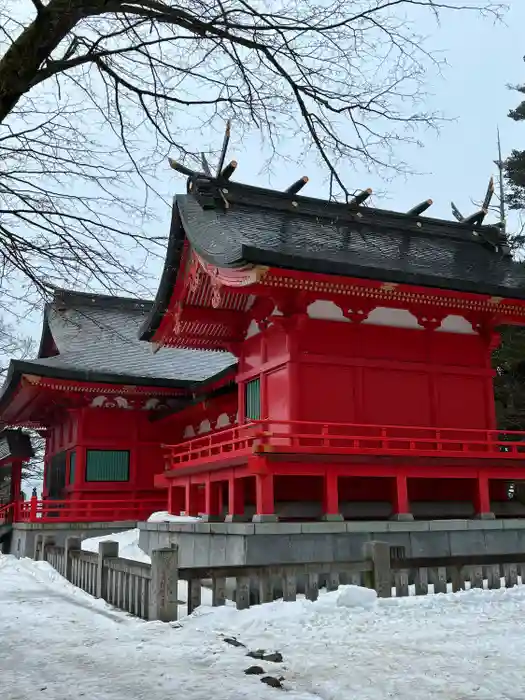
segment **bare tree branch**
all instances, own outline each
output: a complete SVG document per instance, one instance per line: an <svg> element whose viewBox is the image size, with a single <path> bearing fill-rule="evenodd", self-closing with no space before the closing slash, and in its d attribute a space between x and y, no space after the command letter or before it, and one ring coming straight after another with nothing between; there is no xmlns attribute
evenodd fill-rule
<svg viewBox="0 0 525 700"><path fill-rule="evenodd" d="M435 127L440 117L425 110L423 84L427 70L439 71L441 65L414 27L413 18L426 10L435 21L451 13L472 11L498 19L504 6L489 0L464 0L460 3L418 0L276 0L270 5L241 0L20 0L14 13L12 2L0 1L0 313L8 314L20 293L29 303L56 286L96 286L110 292L143 293L147 280L146 267L151 256L163 255L165 238L145 232L152 216L151 202L160 196L157 171L170 151L186 159L196 158L227 120L232 118L240 138L256 129L275 155L290 158L287 144L294 144L294 158L300 159L314 148L333 188L347 196L355 189L347 177L355 163L404 170L395 150L400 142L418 143L417 127Z"/></svg>

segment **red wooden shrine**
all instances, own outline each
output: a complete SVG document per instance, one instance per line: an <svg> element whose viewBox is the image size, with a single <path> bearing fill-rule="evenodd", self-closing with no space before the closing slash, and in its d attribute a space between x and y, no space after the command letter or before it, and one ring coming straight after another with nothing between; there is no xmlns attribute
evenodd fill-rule
<svg viewBox="0 0 525 700"><path fill-rule="evenodd" d="M496 329L503 324L522 324L525 319L525 271L511 259L505 237L497 227L482 225L484 211L457 223L421 216L429 201L404 215L363 206L368 191L345 205L298 196L305 178L282 194L229 181L233 166L217 178L180 168L189 175L187 195L176 196L167 260L156 303L140 337L160 347L230 351L238 360L230 394L238 406L239 424L180 443L180 431L174 434L165 471L155 477L155 485L168 490L170 511L233 519L253 514L257 521L288 517L371 517L374 513L404 519L433 512L438 518L456 512L447 505L461 502L473 516L490 517L508 498L508 482L525 478L525 449L519 444L524 435L496 430L491 353L500 340Z"/></svg>
<svg viewBox="0 0 525 700"><path fill-rule="evenodd" d="M483 212L457 223L422 216L426 203L404 215L364 206L368 191L344 205L300 196L303 179L282 194L229 181L233 167L227 167L218 178L188 171L188 194L176 197L164 270L155 303L60 291L46 309L38 359L12 363L0 397L1 424L33 429L45 437L45 475L43 500L17 507L17 519L121 520L146 518L154 509L218 519L396 518L507 515L509 483L525 479L525 434L497 430L490 359L502 325L525 323L525 271L511 259L503 233L482 223Z"/></svg>

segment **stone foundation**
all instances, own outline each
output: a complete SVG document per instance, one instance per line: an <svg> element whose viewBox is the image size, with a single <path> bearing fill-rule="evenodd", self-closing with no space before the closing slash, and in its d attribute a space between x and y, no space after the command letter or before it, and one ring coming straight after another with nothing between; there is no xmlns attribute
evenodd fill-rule
<svg viewBox="0 0 525 700"><path fill-rule="evenodd" d="M408 557L444 556L513 553L525 551L525 519L464 520L454 520L349 522L241 523L139 523L141 548L149 554L154 549L179 545L179 566L262 565L301 562L329 562L359 560L365 542L373 540L385 541L394 546L403 546Z"/></svg>
<svg viewBox="0 0 525 700"><path fill-rule="evenodd" d="M88 538L101 536L135 528L138 524L134 521L111 523L100 522L86 523L48 523L44 524L34 523L17 523L13 525L10 549L9 553L19 558L24 557L33 557L36 538L41 535L53 540L56 545L64 546L67 537L74 536L83 540Z"/></svg>

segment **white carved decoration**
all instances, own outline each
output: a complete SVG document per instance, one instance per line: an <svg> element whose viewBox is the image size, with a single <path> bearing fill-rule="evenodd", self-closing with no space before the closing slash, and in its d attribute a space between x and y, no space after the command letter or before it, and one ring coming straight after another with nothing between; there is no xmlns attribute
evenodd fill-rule
<svg viewBox="0 0 525 700"><path fill-rule="evenodd" d="M345 322L351 322L346 318L344 317L342 309L333 302L331 301L317 300L308 306L307 313L310 318L318 319L333 320Z"/></svg>
<svg viewBox="0 0 525 700"><path fill-rule="evenodd" d="M108 397L100 395L95 397L90 404L90 407L96 408L100 407L109 408L115 408L128 409L132 408L127 399L121 396L114 396Z"/></svg>
<svg viewBox="0 0 525 700"><path fill-rule="evenodd" d="M183 438L188 439L195 437L195 431L192 425L189 425L185 427L183 434Z"/></svg>
<svg viewBox="0 0 525 700"><path fill-rule="evenodd" d="M453 315L448 315L443 321L441 325L437 330L437 332L446 332L460 334L476 334L470 323L464 317Z"/></svg>
<svg viewBox="0 0 525 700"><path fill-rule="evenodd" d="M152 397L146 400L143 406L144 411L145 410L153 410L159 408L160 400L160 399L156 397Z"/></svg>
<svg viewBox="0 0 525 700"><path fill-rule="evenodd" d="M230 425L230 421L229 417L227 413L223 413L218 416L216 423L216 429L219 429L227 426Z"/></svg>
<svg viewBox="0 0 525 700"><path fill-rule="evenodd" d="M211 425L209 420L205 419L200 424L198 430L198 434L203 434L211 431Z"/></svg>
<svg viewBox="0 0 525 700"><path fill-rule="evenodd" d="M362 322L365 324L388 326L402 328L410 328L424 330L418 323L417 319L408 310L382 307L377 307L370 312L367 319Z"/></svg>
<svg viewBox="0 0 525 700"><path fill-rule="evenodd" d="M94 408L103 406L107 399L105 396L96 396L91 402L89 406Z"/></svg>

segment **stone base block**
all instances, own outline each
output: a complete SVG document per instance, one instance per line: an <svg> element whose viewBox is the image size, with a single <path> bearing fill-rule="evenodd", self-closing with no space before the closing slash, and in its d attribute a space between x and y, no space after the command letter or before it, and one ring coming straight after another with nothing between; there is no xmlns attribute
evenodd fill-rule
<svg viewBox="0 0 525 700"><path fill-rule="evenodd" d="M324 514L321 518L322 521L329 522L342 522L344 521L344 517L343 515L339 513L334 513L336 514Z"/></svg>
<svg viewBox="0 0 525 700"><path fill-rule="evenodd" d="M480 513L475 515L475 519L482 520L494 520L496 516L493 512L488 512L484 513Z"/></svg>
<svg viewBox="0 0 525 700"><path fill-rule="evenodd" d="M390 519L393 521L412 521L415 519L414 518L413 514L409 513L396 513L398 514L393 514Z"/></svg>
<svg viewBox="0 0 525 700"><path fill-rule="evenodd" d="M245 515L233 514L227 514L224 521L227 523L241 522L251 522L251 517Z"/></svg>
<svg viewBox="0 0 525 700"><path fill-rule="evenodd" d="M252 522L257 523L278 522L278 516L274 514L255 514L252 519Z"/></svg>

